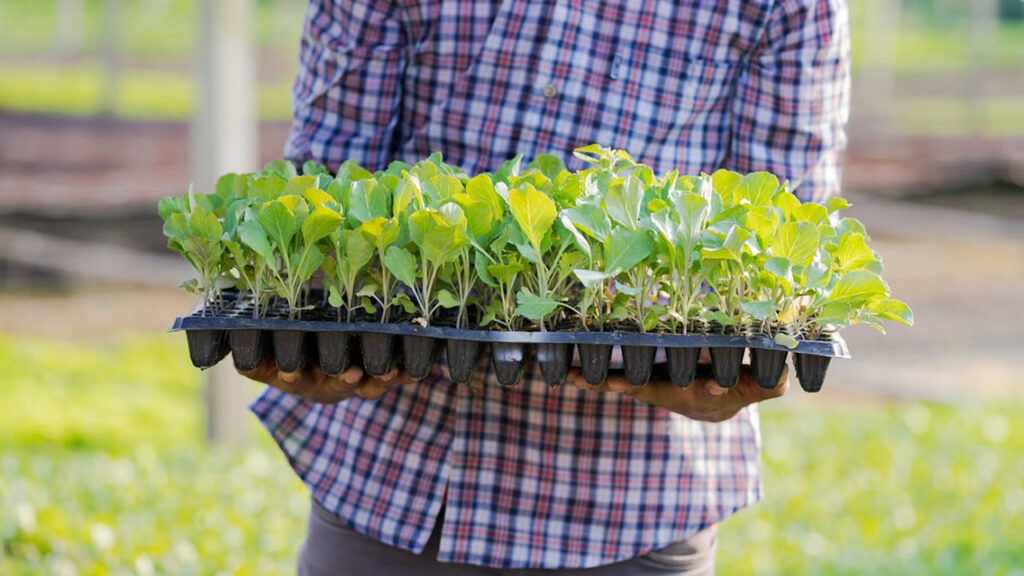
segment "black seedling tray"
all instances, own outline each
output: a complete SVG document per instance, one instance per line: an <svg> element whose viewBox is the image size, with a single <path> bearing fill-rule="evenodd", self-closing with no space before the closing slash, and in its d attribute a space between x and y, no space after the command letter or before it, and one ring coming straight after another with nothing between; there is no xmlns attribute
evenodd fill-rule
<svg viewBox="0 0 1024 576"><path fill-rule="evenodd" d="M788 356L792 353L798 381L806 392L820 391L831 358L850 358L844 339L835 334L826 340L801 340L793 350L778 344L768 335L680 334L569 331L515 332L458 329L409 323L341 322L322 320L289 320L277 317L253 319L250 310L242 308L203 316L198 313L177 318L170 331L186 331L192 363L199 368L208 368L223 359L230 350L236 368L248 371L272 356L281 370L294 371L316 362L327 374L336 374L355 364L371 375L382 375L398 364L416 378L430 373L441 351L446 349L451 380L462 383L470 381L481 356L488 348L498 382L508 387L518 384L527 361L537 361L544 381L554 388L564 383L577 347L582 373L589 384L600 384L607 378L613 346L621 348L625 376L631 385L642 386L651 378L657 348L665 348L669 378L679 387L689 386L696 375L699 348L710 349L713 375L722 387L734 387L740 376L744 351L750 349L754 375L761 388L776 387Z"/></svg>

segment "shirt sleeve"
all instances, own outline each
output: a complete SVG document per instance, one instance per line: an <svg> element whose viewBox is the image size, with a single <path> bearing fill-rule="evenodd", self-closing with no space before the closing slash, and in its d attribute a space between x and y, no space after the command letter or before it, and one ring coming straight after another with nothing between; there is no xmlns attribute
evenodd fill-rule
<svg viewBox="0 0 1024 576"><path fill-rule="evenodd" d="M382 169L391 159L400 111L403 72L407 61L406 37L399 9L386 0L311 0L307 9L300 49L299 66L293 88L292 100L294 117L290 135L285 148L285 156L296 163L311 159L325 165L334 172L344 160L351 159L370 170Z"/></svg>
<svg viewBox="0 0 1024 576"><path fill-rule="evenodd" d="M849 67L849 23L846 0L779 0L770 15L760 42L751 55L749 63L738 78L733 108L733 120L729 167L742 172L766 170L790 180L791 188L802 200L821 200L839 193L841 184L841 162L846 143L845 128L849 113L850 72Z"/></svg>

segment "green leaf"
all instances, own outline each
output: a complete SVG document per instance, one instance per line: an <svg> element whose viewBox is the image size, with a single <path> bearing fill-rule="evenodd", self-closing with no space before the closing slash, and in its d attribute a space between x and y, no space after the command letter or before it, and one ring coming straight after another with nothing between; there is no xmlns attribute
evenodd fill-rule
<svg viewBox="0 0 1024 576"><path fill-rule="evenodd" d="M317 188L318 181L317 176L309 175L291 177L287 182L281 194L282 195L292 195L301 196L307 189Z"/></svg>
<svg viewBox="0 0 1024 576"><path fill-rule="evenodd" d="M471 179L466 183L465 190L466 194L472 198L485 204L488 208L492 219L499 222L504 216L503 202L495 190L494 184L490 177L486 174L480 174Z"/></svg>
<svg viewBox="0 0 1024 576"><path fill-rule="evenodd" d="M413 314L420 312L416 305L406 293L402 292L398 292L393 297L391 301L391 306L401 307L407 314Z"/></svg>
<svg viewBox="0 0 1024 576"><path fill-rule="evenodd" d="M284 255L290 243L296 232L295 214L279 199L267 203L260 210L258 216L258 222L266 232L269 240L277 245Z"/></svg>
<svg viewBox="0 0 1024 576"><path fill-rule="evenodd" d="M275 263L275 255L273 247L271 246L263 229L258 223L251 221L245 221L238 225L237 230L240 240L268 263Z"/></svg>
<svg viewBox="0 0 1024 576"><path fill-rule="evenodd" d="M762 207L754 207L745 214L743 220L744 227L752 232L756 238L758 249L762 249L767 247L776 233L779 225L778 214L774 208Z"/></svg>
<svg viewBox="0 0 1024 576"><path fill-rule="evenodd" d="M494 221L490 209L487 204L472 197L467 194L458 194L453 197L454 202L464 211L469 233L477 240L481 241L489 236L492 231L494 225Z"/></svg>
<svg viewBox="0 0 1024 576"><path fill-rule="evenodd" d="M841 210L848 209L850 206L849 202L844 198L837 196L831 196L826 201L824 205L828 213L831 214Z"/></svg>
<svg viewBox="0 0 1024 576"><path fill-rule="evenodd" d="M849 302L843 302L833 301L825 304L815 318L816 322L822 325L831 324L839 326L846 326L850 324L852 310Z"/></svg>
<svg viewBox="0 0 1024 576"><path fill-rule="evenodd" d="M891 298L885 298L872 305L871 308L876 314L882 318L895 321L910 326L914 326L914 319L913 314L909 306L905 303L899 300Z"/></svg>
<svg viewBox="0 0 1024 576"><path fill-rule="evenodd" d="M597 286L611 277L609 274L599 271L580 269L574 269L573 273L579 280L585 288L591 288Z"/></svg>
<svg viewBox="0 0 1024 576"><path fill-rule="evenodd" d="M737 262L742 263L742 247L751 236L749 232L737 225L733 225L722 243L721 247L709 250L704 248L702 255L705 259L714 260L731 260Z"/></svg>
<svg viewBox="0 0 1024 576"><path fill-rule="evenodd" d="M698 194L673 191L670 195L675 212L679 219L684 231L691 240L700 232L709 214L709 205L706 199Z"/></svg>
<svg viewBox="0 0 1024 576"><path fill-rule="evenodd" d="M622 181L613 181L605 198L605 205L608 215L612 220L625 227L635 230L639 225L640 217L644 203L644 188L642 182L631 174Z"/></svg>
<svg viewBox="0 0 1024 576"><path fill-rule="evenodd" d="M440 174L430 178L423 182L423 190L433 201L435 205L440 204L456 195L463 192L463 187L461 181L457 178L453 176L445 174Z"/></svg>
<svg viewBox="0 0 1024 576"><path fill-rule="evenodd" d="M631 269L650 255L654 248L650 235L647 230L630 230L616 227L606 239L603 245L604 253L604 268L606 272L615 275Z"/></svg>
<svg viewBox="0 0 1024 576"><path fill-rule="evenodd" d="M535 168L545 175L549 180L554 181L558 175L566 169L564 162L559 157L549 154L540 154L531 162L528 168Z"/></svg>
<svg viewBox="0 0 1024 576"><path fill-rule="evenodd" d="M357 272L369 263L373 256L374 250L373 244L367 236L359 231L347 230L343 230L342 233L344 240L345 254L344 263L352 273Z"/></svg>
<svg viewBox="0 0 1024 576"><path fill-rule="evenodd" d="M360 307L370 314L374 314L377 312L377 308L374 304L371 298L367 297L360 298Z"/></svg>
<svg viewBox="0 0 1024 576"><path fill-rule="evenodd" d="M773 310L772 303L767 301L755 301L751 302L741 302L741 308L754 319L763 321L767 319L771 314Z"/></svg>
<svg viewBox="0 0 1024 576"><path fill-rule="evenodd" d="M743 176L735 172L721 169L712 174L711 178L711 182L714 189L721 197L722 201L725 206L731 206L739 202L734 196L735 190L742 180Z"/></svg>
<svg viewBox="0 0 1024 576"><path fill-rule="evenodd" d="M495 183L500 182L505 184L509 184L511 178L519 176L521 167L522 158L522 154L519 154L504 163L495 171L493 179Z"/></svg>
<svg viewBox="0 0 1024 576"><path fill-rule="evenodd" d="M273 174L286 181L296 176L297 172L295 166L289 161L281 159L270 162L265 165L263 171L264 174Z"/></svg>
<svg viewBox="0 0 1024 576"><path fill-rule="evenodd" d="M677 231L680 228L673 216L668 210L654 212L651 216L650 221L651 225L659 240L669 247L671 251L675 249L677 242Z"/></svg>
<svg viewBox="0 0 1024 576"><path fill-rule="evenodd" d="M158 206L158 212L161 218L166 221L170 216L172 214L186 212L185 199L182 197L171 196L160 199Z"/></svg>
<svg viewBox="0 0 1024 576"><path fill-rule="evenodd" d="M523 243L513 242L514 245L519 253L529 262L535 264L541 263L541 254L528 243Z"/></svg>
<svg viewBox="0 0 1024 576"><path fill-rule="evenodd" d="M461 304L460 300L452 293L448 290L443 288L437 291L436 296L437 301L442 307L449 308L458 308Z"/></svg>
<svg viewBox="0 0 1024 576"><path fill-rule="evenodd" d="M575 246L586 259L588 261L592 260L593 256L589 242L585 236L579 231L567 216L563 210L559 214L558 221L560 226L560 230L564 230L571 238Z"/></svg>
<svg viewBox="0 0 1024 576"><path fill-rule="evenodd" d="M340 180L348 180L353 181L373 178L373 174L365 169L359 166L358 163L350 159L342 163L338 168L336 178Z"/></svg>
<svg viewBox="0 0 1024 576"><path fill-rule="evenodd" d="M706 313L706 319L717 323L723 326L731 326L736 324L738 320L733 318L721 311L717 310L711 310Z"/></svg>
<svg viewBox="0 0 1024 576"><path fill-rule="evenodd" d="M317 250L312 250L307 253L303 259L302 255L297 253L292 256L292 261L300 263L299 268L294 271L294 278L289 281L294 282L303 283L310 279L315 271L319 268L323 260L323 254Z"/></svg>
<svg viewBox="0 0 1024 576"><path fill-rule="evenodd" d="M249 196L265 202L274 200L281 196L287 181L275 175L270 175L257 178L253 183L249 191Z"/></svg>
<svg viewBox="0 0 1024 576"><path fill-rule="evenodd" d="M223 233L221 225L215 214L196 208L190 216L189 223L192 235L209 241L216 241L220 239Z"/></svg>
<svg viewBox="0 0 1024 576"><path fill-rule="evenodd" d="M770 248L773 256L790 260L793 266L806 266L812 261L819 245L820 237L815 225L805 222L788 222L781 225L771 243Z"/></svg>
<svg viewBox="0 0 1024 576"><path fill-rule="evenodd" d="M474 267L478 277L486 286L493 287L497 287L497 282L492 277L488 269L488 259L483 250L476 250L474 254Z"/></svg>
<svg viewBox="0 0 1024 576"><path fill-rule="evenodd" d="M558 302L550 297L540 297L521 289L517 294L517 306L515 310L516 313L534 322L539 322L554 312L558 307Z"/></svg>
<svg viewBox="0 0 1024 576"><path fill-rule="evenodd" d="M562 213L578 228L591 237L603 242L607 235L610 233L611 227L608 217L604 210L598 205L591 203L585 203L563 210Z"/></svg>
<svg viewBox="0 0 1024 576"><path fill-rule="evenodd" d="M416 285L417 273L417 264L415 256L405 249L395 246L390 246L387 250L384 259L384 264L399 281L406 286L413 287Z"/></svg>
<svg viewBox="0 0 1024 576"><path fill-rule="evenodd" d="M487 273L495 279L502 283L507 284L513 281L517 275L524 270L524 266L519 263L512 263L510 264L499 264L491 265L486 267Z"/></svg>
<svg viewBox="0 0 1024 576"><path fill-rule="evenodd" d="M887 296L888 289L881 277L872 272L864 270L856 270L841 276L829 295L829 300L835 302L846 302L856 305L870 300L874 298Z"/></svg>
<svg viewBox="0 0 1024 576"><path fill-rule="evenodd" d="M877 255L869 248L863 235L858 233L854 233L841 236L835 257L839 264L839 271L843 273L866 268L869 265L878 262Z"/></svg>
<svg viewBox="0 0 1024 576"><path fill-rule="evenodd" d="M835 227L836 233L842 236L849 234L860 234L866 238L868 238L865 226L859 220L852 218L842 218Z"/></svg>
<svg viewBox="0 0 1024 576"><path fill-rule="evenodd" d="M327 236L333 233L342 225L343 221L342 217L336 212L326 207L321 207L315 209L305 220L302 225L303 240L308 245L312 245Z"/></svg>
<svg viewBox="0 0 1024 576"><path fill-rule="evenodd" d="M311 188L304 191L302 194L303 199L312 207L317 208L325 205L330 206L340 206L340 203L335 200L329 193L318 188Z"/></svg>
<svg viewBox="0 0 1024 576"><path fill-rule="evenodd" d="M590 164L599 164L600 160L608 154L608 150L597 144L592 144L574 149L573 155L584 162Z"/></svg>
<svg viewBox="0 0 1024 576"><path fill-rule="evenodd" d="M554 202L548 197L527 183L526 185L509 190L509 203L512 214L523 233L534 249L539 252L544 239L550 232L556 216L556 210Z"/></svg>
<svg viewBox="0 0 1024 576"><path fill-rule="evenodd" d="M389 200L386 188L379 185L372 179L364 179L353 183L349 198L348 215L355 219L356 223L364 223L376 218L386 218L390 216L388 209Z"/></svg>
<svg viewBox="0 0 1024 576"><path fill-rule="evenodd" d="M189 221L187 216L182 213L175 213L168 216L164 222L163 231L164 235L179 242L183 242L190 233Z"/></svg>
<svg viewBox="0 0 1024 576"><path fill-rule="evenodd" d="M409 227L410 237L421 251L426 259L438 266L452 261L457 257L461 249L467 242L464 215L462 220L463 225L459 226L451 222L439 211L430 208L413 213L409 217ZM448 205L456 208L456 205Z"/></svg>
<svg viewBox="0 0 1024 576"><path fill-rule="evenodd" d="M393 243L398 238L399 232L399 225L392 219L388 219L381 217L377 217L362 223L358 228L370 237L375 245L387 246Z"/></svg>
<svg viewBox="0 0 1024 576"><path fill-rule="evenodd" d="M799 345L799 341L795 338L787 334L779 332L775 335L774 340L775 343L786 347L790 349L795 349Z"/></svg>
<svg viewBox="0 0 1024 576"><path fill-rule="evenodd" d="M828 212L825 207L819 204L811 203L804 203L794 210L793 215L794 219L801 222L808 222L818 224L828 222Z"/></svg>
<svg viewBox="0 0 1024 576"><path fill-rule="evenodd" d="M215 193L223 199L227 199L233 197L235 192L235 188L234 184L235 180L239 175L234 173L227 173L218 178L215 188Z"/></svg>
<svg viewBox="0 0 1024 576"><path fill-rule="evenodd" d="M792 220L792 214L798 209L801 204L800 200L793 194L787 191L783 191L776 195L772 202L774 206L782 212L784 220Z"/></svg>
<svg viewBox="0 0 1024 576"><path fill-rule="evenodd" d="M792 267L789 259L780 257L770 257L765 260L764 269L775 276L784 279L791 280L792 276Z"/></svg>
<svg viewBox="0 0 1024 576"><path fill-rule="evenodd" d="M331 306L337 308L341 307L343 304L343 300L337 286L331 285L328 290L328 301Z"/></svg>
<svg viewBox="0 0 1024 576"><path fill-rule="evenodd" d="M773 196L779 187L779 181L776 176L767 172L755 172L744 176L735 187L733 191L734 197L732 202L737 203L742 200L747 200L752 206L770 206L772 203Z"/></svg>

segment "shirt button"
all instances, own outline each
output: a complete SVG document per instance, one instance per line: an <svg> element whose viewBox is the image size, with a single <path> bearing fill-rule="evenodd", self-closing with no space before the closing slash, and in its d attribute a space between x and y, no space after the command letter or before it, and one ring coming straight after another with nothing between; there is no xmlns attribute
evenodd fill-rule
<svg viewBox="0 0 1024 576"><path fill-rule="evenodd" d="M542 93L544 97L549 99L554 98L557 94L557 89L554 84L548 84L543 88Z"/></svg>

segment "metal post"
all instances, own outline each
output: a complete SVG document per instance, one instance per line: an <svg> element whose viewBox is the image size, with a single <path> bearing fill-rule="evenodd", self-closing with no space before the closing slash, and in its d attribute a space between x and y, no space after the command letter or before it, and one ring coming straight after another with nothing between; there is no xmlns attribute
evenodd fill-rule
<svg viewBox="0 0 1024 576"><path fill-rule="evenodd" d="M866 97L865 106L874 128L881 129L890 125L888 116L892 108L895 95L895 64L902 6L901 0L873 0L865 3L866 39L864 51L865 65L861 91Z"/></svg>
<svg viewBox="0 0 1024 576"><path fill-rule="evenodd" d="M991 72L994 42L998 20L998 4L996 0L973 0L972 7L971 45L968 77L969 81L965 83L967 95L969 127L976 136L984 134L987 122L987 104L989 76Z"/></svg>
<svg viewBox="0 0 1024 576"><path fill-rule="evenodd" d="M100 16L100 36L101 64L100 111L106 115L114 115L119 91L121 59L120 51L121 47L120 35L121 31L121 22L122 0L103 0Z"/></svg>
<svg viewBox="0 0 1024 576"><path fill-rule="evenodd" d="M256 116L254 61L252 30L253 0L199 0L200 45L196 63L199 80L197 106L193 117L192 134L193 170L197 189L211 191L218 176L226 172L254 171L258 162L258 124ZM230 362L222 362L207 372L206 400L208 415L208 438L216 443L233 444L244 441L248 418L246 406L251 388L233 369Z"/></svg>
<svg viewBox="0 0 1024 576"><path fill-rule="evenodd" d="M58 0L55 13L53 46L58 55L67 58L77 55L82 51L84 40L84 23L85 17L84 0Z"/></svg>

